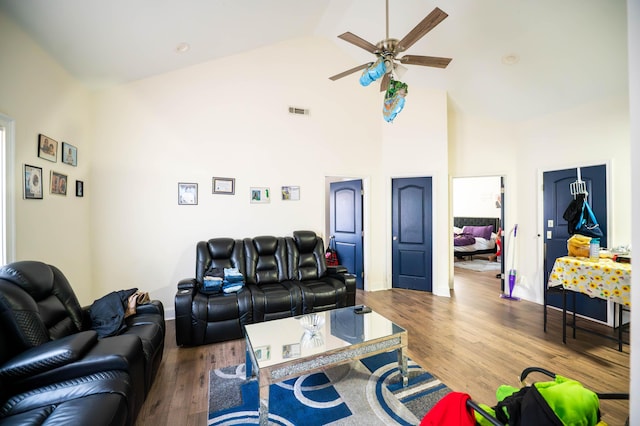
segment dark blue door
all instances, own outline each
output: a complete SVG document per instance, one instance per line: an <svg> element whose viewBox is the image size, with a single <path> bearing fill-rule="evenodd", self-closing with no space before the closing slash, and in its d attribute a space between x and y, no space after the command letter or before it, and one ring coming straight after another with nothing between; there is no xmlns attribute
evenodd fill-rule
<svg viewBox="0 0 640 426"><path fill-rule="evenodd" d="M392 184L392 287L426 291L432 292L432 178L428 177L408 178L394 179Z"/></svg>
<svg viewBox="0 0 640 426"><path fill-rule="evenodd" d="M336 247L339 263L347 268L348 272L356 276L356 288L364 289L363 237L362 222L363 213L362 208L362 181L358 180L330 183L330 233L335 237Z"/></svg>
<svg viewBox="0 0 640 426"><path fill-rule="evenodd" d="M547 172L543 173L543 188L545 247L545 271L544 284L545 288L556 258L568 255L567 241L570 236L567 226L567 221L562 217L567 207L573 198L570 189L570 184L577 181L577 168ZM587 199L599 223L604 235L601 241L601 247L607 247L607 216L606 165L581 167L581 178L586 184L588 195ZM607 321L607 302L601 299L593 299L579 293L576 298L576 313L605 322ZM548 294L547 304L562 308L561 294ZM568 310L573 311L572 297L568 297Z"/></svg>

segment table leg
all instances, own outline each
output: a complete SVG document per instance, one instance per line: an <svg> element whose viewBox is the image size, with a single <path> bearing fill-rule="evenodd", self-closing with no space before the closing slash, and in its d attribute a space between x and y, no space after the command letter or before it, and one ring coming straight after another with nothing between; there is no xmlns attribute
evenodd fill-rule
<svg viewBox="0 0 640 426"><path fill-rule="evenodd" d="M403 384L403 388L408 386L408 371L407 358L405 354L404 353L404 348L399 348L397 351L398 359L398 363L399 369L402 375Z"/></svg>
<svg viewBox="0 0 640 426"><path fill-rule="evenodd" d="M268 426L269 406L269 385L267 384L260 386L259 382L259 424L262 426Z"/></svg>
<svg viewBox="0 0 640 426"><path fill-rule="evenodd" d="M619 313L618 320L618 349L621 353L622 351L622 334L623 336L622 329L623 326L622 321L623 323L622 305L616 304L614 301L614 314L615 312L616 305L618 308L618 315Z"/></svg>
<svg viewBox="0 0 640 426"><path fill-rule="evenodd" d="M575 340L576 336L576 313L577 309L576 302L576 292L572 290L572 300L573 304L572 317L572 336Z"/></svg>
<svg viewBox="0 0 640 426"><path fill-rule="evenodd" d="M253 363L251 355L248 348L247 350L246 348L245 357L245 369L246 379L250 379L254 377L253 371L254 373Z"/></svg>
<svg viewBox="0 0 640 426"><path fill-rule="evenodd" d="M562 291L563 309L562 330L562 340L566 345L566 291L563 287Z"/></svg>

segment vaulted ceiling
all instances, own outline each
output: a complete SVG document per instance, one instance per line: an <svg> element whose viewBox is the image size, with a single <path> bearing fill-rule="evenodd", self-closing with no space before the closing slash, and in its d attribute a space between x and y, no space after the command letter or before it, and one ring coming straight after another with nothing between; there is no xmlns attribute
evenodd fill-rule
<svg viewBox="0 0 640 426"><path fill-rule="evenodd" d="M454 59L445 70L410 65L403 80L410 84L446 90L452 100L464 110L504 120L518 120L552 112L611 96L620 96L628 93L626 2L622 0L389 0L389 36L400 39L436 6L450 16L408 50L409 54L450 57ZM374 44L385 38L385 0L4 0L0 0L0 9L13 19L74 76L92 87L102 87L143 78L297 37L316 36L328 39L353 59L353 66L371 61L371 54L336 37L349 30ZM353 90L361 90L357 73L345 78L353 80ZM181 43L188 43L189 51L180 54L176 51ZM335 74L346 69L336 65Z"/></svg>

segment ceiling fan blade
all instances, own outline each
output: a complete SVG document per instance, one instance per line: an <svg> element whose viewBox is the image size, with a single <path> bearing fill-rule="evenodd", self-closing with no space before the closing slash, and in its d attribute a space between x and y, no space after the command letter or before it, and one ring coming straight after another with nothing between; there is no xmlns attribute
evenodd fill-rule
<svg viewBox="0 0 640 426"><path fill-rule="evenodd" d="M390 73L385 73L381 81L380 88L380 92L383 92L387 90L390 82Z"/></svg>
<svg viewBox="0 0 640 426"><path fill-rule="evenodd" d="M346 32L338 36L338 38L342 39L361 48L370 52L370 53L374 53L379 50L376 46L369 42L350 32Z"/></svg>
<svg viewBox="0 0 640 426"><path fill-rule="evenodd" d="M405 64L427 66L441 68L446 68L452 59L448 58L426 56L412 55L406 55L402 57L397 59L400 63Z"/></svg>
<svg viewBox="0 0 640 426"><path fill-rule="evenodd" d="M363 69L372 64L370 63L367 63L363 64L335 75L331 77L328 78L333 81L334 81L344 77L358 71Z"/></svg>
<svg viewBox="0 0 640 426"><path fill-rule="evenodd" d="M403 39L399 41L393 53L397 53L405 51L446 18L449 15L437 7L411 30Z"/></svg>

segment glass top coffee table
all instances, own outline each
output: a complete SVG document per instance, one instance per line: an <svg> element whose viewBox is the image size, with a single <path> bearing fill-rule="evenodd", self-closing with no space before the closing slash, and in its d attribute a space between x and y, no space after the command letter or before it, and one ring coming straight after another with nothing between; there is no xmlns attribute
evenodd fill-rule
<svg viewBox="0 0 640 426"><path fill-rule="evenodd" d="M403 385L407 386L407 358L405 352L408 342L407 331L375 312L357 313L354 306L300 316L268 321L245 326L247 353L247 375L257 378L259 389L259 416L261 425L268 425L269 399L269 386L274 383L307 374L323 370L327 368L380 353L396 350L398 357L398 366L403 378Z"/></svg>

